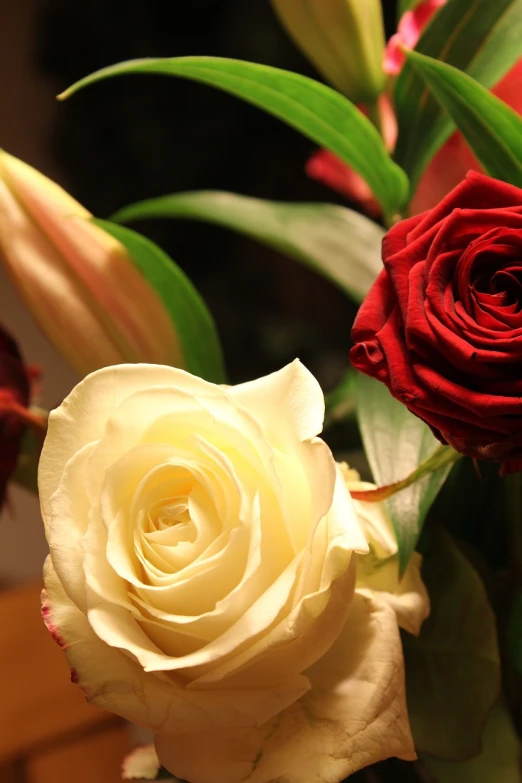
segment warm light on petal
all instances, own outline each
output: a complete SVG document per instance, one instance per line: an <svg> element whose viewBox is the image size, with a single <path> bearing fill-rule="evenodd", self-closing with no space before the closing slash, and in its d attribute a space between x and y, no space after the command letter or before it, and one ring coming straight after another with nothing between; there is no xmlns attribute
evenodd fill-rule
<svg viewBox="0 0 522 783"><path fill-rule="evenodd" d="M260 728L241 731L213 731L201 734L186 733L178 738L163 731L156 736L156 747L160 761L172 773L193 783L240 783L247 779L251 783L281 780L292 783L314 780L323 783L338 783L361 768L394 755L407 761L415 758L406 709L402 649L394 614L390 607L367 596L356 596L342 634L326 655L306 673L311 683L310 691L276 718Z"/></svg>
<svg viewBox="0 0 522 783"><path fill-rule="evenodd" d="M423 621L428 617L430 609L429 597L421 576L422 557L415 551L404 574L400 577L398 554L398 546L392 523L384 503L367 502L355 500L354 504L358 519L368 538L370 549L368 554L359 555L357 559L357 590L369 595L376 595L387 602L395 612L400 627L412 634L419 635ZM343 464L343 474L349 490L364 490L375 489L375 485L368 482L362 482Z"/></svg>
<svg viewBox="0 0 522 783"><path fill-rule="evenodd" d="M319 435L323 425L324 399L318 383L298 360L274 374L236 387L224 387L201 380L180 369L155 365L123 365L102 369L84 379L52 415L41 458L39 482L42 509L50 551L45 571L44 620L65 651L75 678L92 702L168 737L172 747L193 755L196 743L202 741L221 768L199 775L197 753L188 780L233 783L239 773L227 732L246 741L240 753L268 752L252 780L300 780L306 766L305 745L311 751L314 778L334 783L365 764L393 755L411 758L411 740L404 710L402 659L396 616L408 615L412 586L403 597L399 585L357 586L360 559L369 558L368 530L373 530L377 540L382 520L370 525L358 514L341 469ZM381 727L386 738L376 742Z"/></svg>

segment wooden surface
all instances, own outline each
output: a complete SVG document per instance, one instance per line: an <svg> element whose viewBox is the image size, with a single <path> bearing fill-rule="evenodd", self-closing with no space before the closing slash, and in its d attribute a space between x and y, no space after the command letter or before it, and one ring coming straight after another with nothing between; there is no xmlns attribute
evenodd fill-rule
<svg viewBox="0 0 522 783"><path fill-rule="evenodd" d="M88 704L80 688L72 684L64 654L51 638L40 617L40 583L0 593L0 615L2 626L0 641L0 783L106 783L119 783L120 764L131 743L127 725L115 717Z"/></svg>
<svg viewBox="0 0 522 783"><path fill-rule="evenodd" d="M26 778L32 783L52 783L52 781L74 781L74 783L94 783L120 781L121 763L129 748L129 737L126 725L119 725L110 729L80 738L75 741L60 745L51 750L29 758L26 768Z"/></svg>

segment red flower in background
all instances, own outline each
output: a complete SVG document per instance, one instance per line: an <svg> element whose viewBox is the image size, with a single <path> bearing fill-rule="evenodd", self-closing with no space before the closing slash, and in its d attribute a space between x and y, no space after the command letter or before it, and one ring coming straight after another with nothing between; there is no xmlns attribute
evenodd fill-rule
<svg viewBox="0 0 522 783"><path fill-rule="evenodd" d="M359 310L351 333L355 344L350 355L353 366L387 385L391 393L428 424L438 438L466 456L502 462L503 473L522 470L522 190L473 171L436 208L396 224L383 239L384 267Z"/></svg>
<svg viewBox="0 0 522 783"><path fill-rule="evenodd" d="M30 378L29 373L25 367L16 343L4 329L0 326L0 507L5 499L7 483L16 466L21 439L30 415L27 409L30 397Z"/></svg>
<svg viewBox="0 0 522 783"><path fill-rule="evenodd" d="M460 133L456 131L430 161L420 181L410 205L410 214L415 215L434 207L472 170L481 172L482 168ZM306 167L307 174L359 205L365 213L374 218L380 216L381 209L366 182L355 172L333 154L320 149L310 159ZM397 33L388 41L383 68L389 75L397 75L403 66L405 58L400 46L411 49L415 47L424 27L446 0L424 0L414 10L406 12L400 20ZM522 59L513 68L491 91L522 116ZM385 142L389 150L393 150L396 140L397 127L389 100L381 98Z"/></svg>

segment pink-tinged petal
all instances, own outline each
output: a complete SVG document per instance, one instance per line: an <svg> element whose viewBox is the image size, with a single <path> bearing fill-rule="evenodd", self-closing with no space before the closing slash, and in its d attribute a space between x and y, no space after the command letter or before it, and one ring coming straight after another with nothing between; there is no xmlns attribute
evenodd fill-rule
<svg viewBox="0 0 522 783"><path fill-rule="evenodd" d="M382 208L364 179L346 164L331 152L323 149L315 152L309 159L305 167L305 171L310 178L315 179L359 206L366 215L378 219L382 213ZM390 152L395 146L398 131L395 113L391 102L388 96L384 94L379 97L378 103L383 136L387 148ZM360 106L361 112L366 113L365 107Z"/></svg>
<svg viewBox="0 0 522 783"><path fill-rule="evenodd" d="M161 762L172 773L193 783L264 783L268 781L336 783L365 766L394 756L407 760L415 758L406 709L402 649L394 611L387 603L371 596L355 595L342 635L321 660L306 672L313 686L306 695L271 721L257 728L239 731L216 731L170 736L167 732L156 735L156 748Z"/></svg>
<svg viewBox="0 0 522 783"><path fill-rule="evenodd" d="M316 151L308 160L305 167L306 174L311 178L320 182L346 198L350 201L359 204L365 213L372 217L378 218L382 210L365 180L330 151L321 149Z"/></svg>
<svg viewBox="0 0 522 783"><path fill-rule="evenodd" d="M91 214L55 183L20 160L0 150L0 239L1 259L18 290L41 327L75 370L82 376L103 366L129 361L145 361L182 366L184 362L177 332L161 299L138 270L123 245L91 221Z"/></svg>
<svg viewBox="0 0 522 783"><path fill-rule="evenodd" d="M439 8L445 4L446 0L424 0L412 10L406 12L400 20L397 33L391 37L386 48L383 66L385 73L395 76L399 74L405 62L405 56L400 47L414 49L425 27Z"/></svg>

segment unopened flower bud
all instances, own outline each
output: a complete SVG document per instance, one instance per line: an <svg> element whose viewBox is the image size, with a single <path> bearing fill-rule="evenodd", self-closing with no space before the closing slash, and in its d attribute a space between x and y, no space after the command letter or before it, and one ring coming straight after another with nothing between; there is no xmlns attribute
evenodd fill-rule
<svg viewBox="0 0 522 783"><path fill-rule="evenodd" d="M356 103L373 103L379 94L384 90L385 78L382 65L385 42L381 4L380 0L272 0L275 11L289 34L332 86Z"/></svg>
<svg viewBox="0 0 522 783"><path fill-rule="evenodd" d="M55 183L25 163L0 150L0 262L5 265L17 289L42 329L75 370L82 375L104 366L125 362L144 362L183 366L183 358L174 324L158 295L138 270L123 245L91 221L92 215Z"/></svg>

